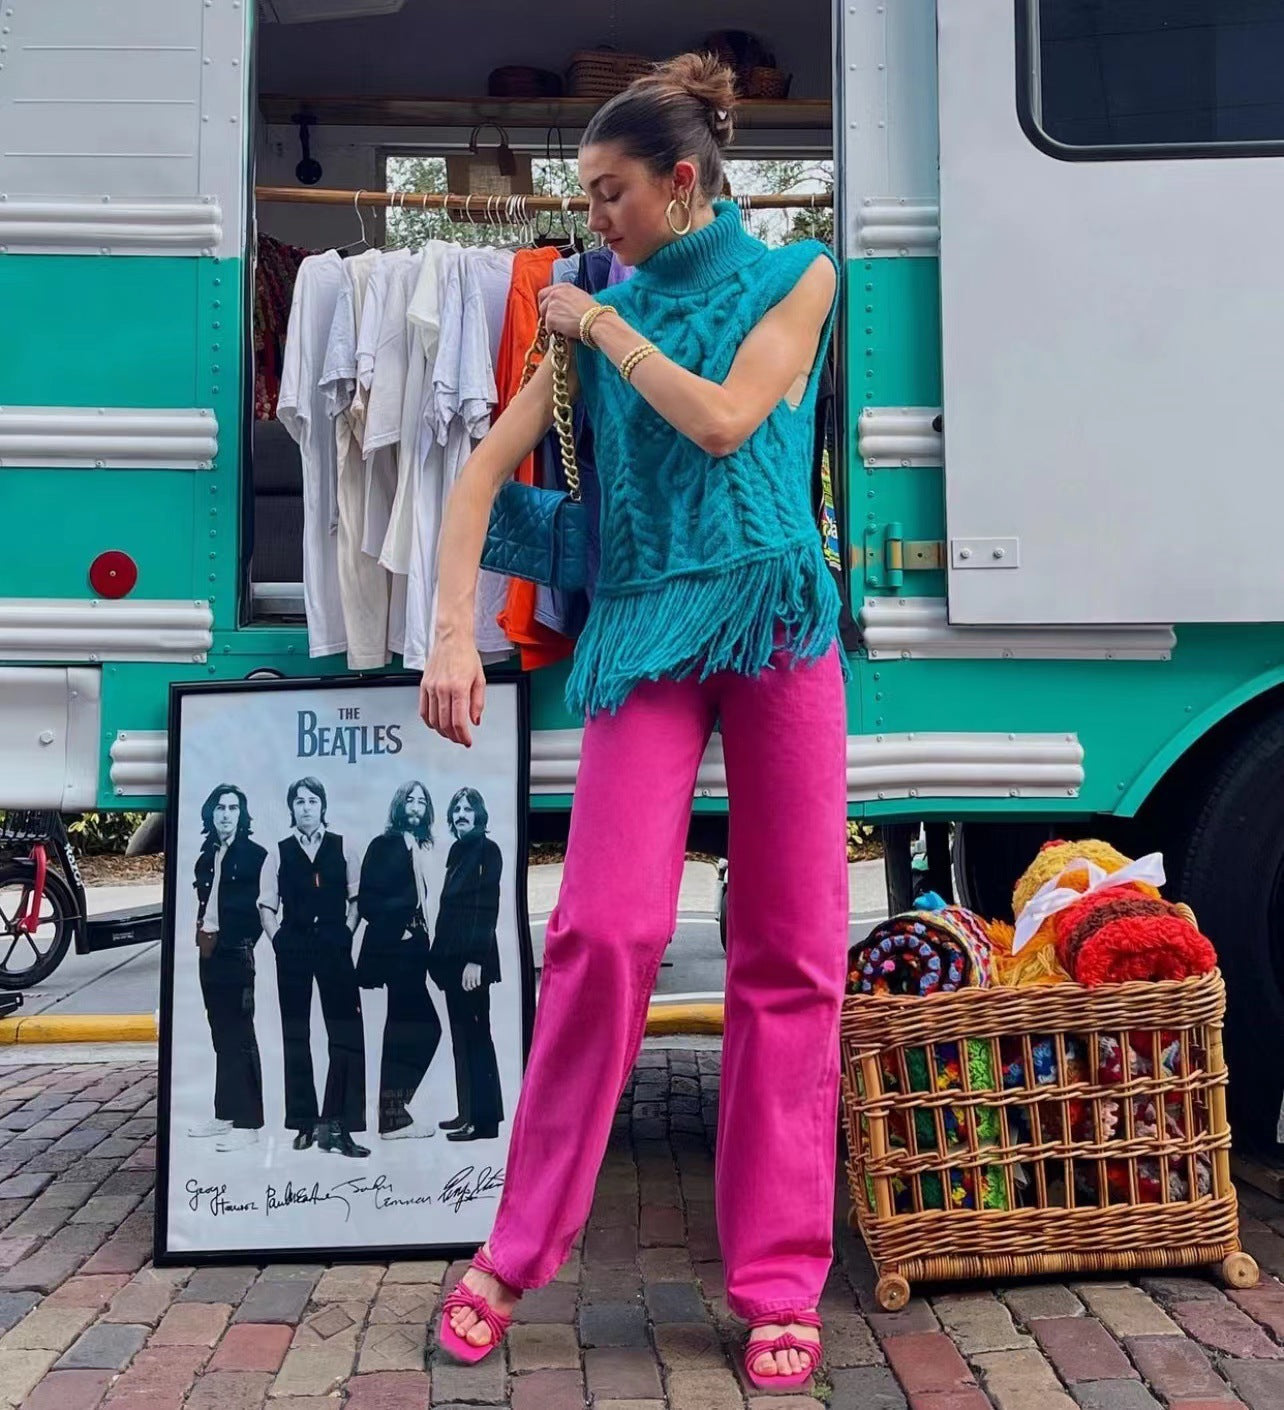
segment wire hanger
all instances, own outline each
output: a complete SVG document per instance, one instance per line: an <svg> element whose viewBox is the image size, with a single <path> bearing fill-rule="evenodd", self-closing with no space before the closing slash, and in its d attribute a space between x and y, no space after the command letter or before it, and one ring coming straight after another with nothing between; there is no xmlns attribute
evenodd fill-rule
<svg viewBox="0 0 1284 1410"><path fill-rule="evenodd" d="M573 254L584 254L584 242L570 217L570 195L564 195L561 199L561 209L560 222L567 244L562 252L568 257Z"/></svg>
<svg viewBox="0 0 1284 1410"><path fill-rule="evenodd" d="M369 241L363 214L359 205L360 199L364 193L364 189L360 189L353 193L353 209L360 223L361 234L358 240L342 246L337 247L337 253L342 257L361 246L369 247Z"/></svg>

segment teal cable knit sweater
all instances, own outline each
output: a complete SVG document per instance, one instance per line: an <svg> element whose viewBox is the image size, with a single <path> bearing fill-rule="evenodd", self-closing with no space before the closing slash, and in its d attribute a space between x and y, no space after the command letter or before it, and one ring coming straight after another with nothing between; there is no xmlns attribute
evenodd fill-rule
<svg viewBox="0 0 1284 1410"><path fill-rule="evenodd" d="M783 399L737 451L721 459L711 456L667 423L600 353L578 344L578 368L585 405L594 429L596 462L601 486L601 568L593 602L577 647L567 690L567 707L578 717L618 709L637 682L727 671L756 675L769 665L777 622L785 627L784 643L800 661L821 658L838 636L839 596L826 564L809 497L817 384L834 317L831 310L802 403L794 410ZM639 266L632 278L597 295L674 362L712 381L723 382L746 335L793 287L818 256L831 251L815 240L771 250L744 230L736 204L720 200L711 224L664 246Z"/></svg>

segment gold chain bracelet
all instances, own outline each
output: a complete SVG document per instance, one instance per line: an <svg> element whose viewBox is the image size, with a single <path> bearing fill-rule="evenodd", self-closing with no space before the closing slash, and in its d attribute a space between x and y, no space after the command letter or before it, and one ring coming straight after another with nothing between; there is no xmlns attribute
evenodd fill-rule
<svg viewBox="0 0 1284 1410"><path fill-rule="evenodd" d="M620 365L619 371L622 378L631 384L632 375L638 365L651 355L659 352L658 347L649 341L641 344L630 352L624 359Z"/></svg>
<svg viewBox="0 0 1284 1410"><path fill-rule="evenodd" d="M579 323L579 340L590 348L596 350L598 346L590 334L594 324L603 314L616 312L613 306L594 302L585 312L582 316Z"/></svg>

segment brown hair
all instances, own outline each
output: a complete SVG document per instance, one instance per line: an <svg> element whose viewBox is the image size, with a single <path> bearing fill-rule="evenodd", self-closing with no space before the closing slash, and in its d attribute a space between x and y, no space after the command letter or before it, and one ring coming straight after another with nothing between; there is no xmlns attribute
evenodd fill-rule
<svg viewBox="0 0 1284 1410"><path fill-rule="evenodd" d="M734 71L711 54L687 53L664 62L609 101L591 119L583 135L581 146L614 142L629 156L646 162L656 175L668 175L680 160L694 158L698 164L700 187L707 200L718 198L724 187L722 150L732 143L734 132L733 115L737 100Z"/></svg>

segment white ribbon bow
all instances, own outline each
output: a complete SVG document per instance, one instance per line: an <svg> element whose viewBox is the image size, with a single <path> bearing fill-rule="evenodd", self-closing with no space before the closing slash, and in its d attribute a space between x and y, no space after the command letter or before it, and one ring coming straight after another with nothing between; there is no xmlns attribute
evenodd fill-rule
<svg viewBox="0 0 1284 1410"><path fill-rule="evenodd" d="M1143 857L1114 872L1108 872L1088 859L1079 859L1070 863L1054 878L1040 887L1023 910L1016 924L1012 950L1015 956L1033 938L1046 919L1078 902L1083 895L1106 888L1133 882L1146 883L1158 889L1164 885L1166 879L1161 853L1156 852ZM1084 892L1059 886L1061 879L1068 873L1086 868L1090 883Z"/></svg>

